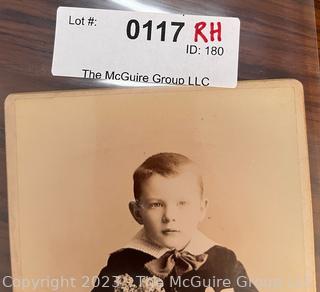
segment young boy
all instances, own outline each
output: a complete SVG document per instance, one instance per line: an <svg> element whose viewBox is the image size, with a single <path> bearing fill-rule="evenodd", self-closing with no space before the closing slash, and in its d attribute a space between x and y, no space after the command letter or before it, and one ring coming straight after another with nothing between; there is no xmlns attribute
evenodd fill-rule
<svg viewBox="0 0 320 292"><path fill-rule="evenodd" d="M175 153L159 153L148 158L136 170L133 176L135 201L129 203L130 212L136 221L143 227L127 246L111 254L108 260L107 266L103 268L92 292L121 291L147 291L151 292L162 291L221 291L252 292L257 290L249 280L245 270L232 251L224 247L218 245L199 231L198 226L205 215L208 203L203 194L203 185L202 178L194 162L185 156Z"/></svg>

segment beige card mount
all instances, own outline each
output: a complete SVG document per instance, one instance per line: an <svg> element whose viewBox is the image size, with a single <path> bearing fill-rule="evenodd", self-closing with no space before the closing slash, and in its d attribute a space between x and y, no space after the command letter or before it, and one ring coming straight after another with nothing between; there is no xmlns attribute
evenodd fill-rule
<svg viewBox="0 0 320 292"><path fill-rule="evenodd" d="M312 215L303 92L301 84L295 80L241 81L236 89L182 87L130 89L98 89L12 94L7 99L5 105L9 215L12 273L15 280L14 291L90 291L96 275L105 263L109 253L123 246L140 228L131 217L127 206L132 197L132 173L139 164L150 155L161 152L177 152L188 156L199 164L203 174L205 193L210 203L208 212L199 229L216 242L233 250L246 268L250 278L260 291L294 292L316 292L315 283Z"/></svg>

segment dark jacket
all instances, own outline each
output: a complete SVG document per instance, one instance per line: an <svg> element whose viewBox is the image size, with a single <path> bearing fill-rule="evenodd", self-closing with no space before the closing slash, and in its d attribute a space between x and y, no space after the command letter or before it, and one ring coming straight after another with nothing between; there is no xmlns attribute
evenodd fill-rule
<svg viewBox="0 0 320 292"><path fill-rule="evenodd" d="M255 287L249 280L246 271L242 264L238 261L234 252L222 246L215 245L207 251L208 257L205 263L197 270L193 270L180 276L175 276L174 272L164 279L164 288L166 292L176 291L183 292L204 292L208 286L212 287L215 292L228 288L233 288L235 292L255 292L259 291ZM125 248L110 255L107 265L101 271L98 279L92 292L101 292L114 291L116 285L114 282L116 276L127 274L133 278L135 285L139 286L141 280L144 276L148 277L152 276L143 265L156 258L144 252L129 248Z"/></svg>

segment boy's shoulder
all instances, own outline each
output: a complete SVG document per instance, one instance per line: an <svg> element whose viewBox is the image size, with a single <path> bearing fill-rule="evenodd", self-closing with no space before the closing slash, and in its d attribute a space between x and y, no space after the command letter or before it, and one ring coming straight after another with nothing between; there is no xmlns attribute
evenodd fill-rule
<svg viewBox="0 0 320 292"><path fill-rule="evenodd" d="M241 262L238 259L234 251L228 248L219 245L215 245L207 251L208 257L206 262L203 266L204 271L212 273L219 277L231 279L236 279L242 276L247 278L247 274L245 269Z"/></svg>
<svg viewBox="0 0 320 292"><path fill-rule="evenodd" d="M132 272L143 271L144 269L144 264L149 261L155 258L149 254L145 253L141 251L129 248L123 248L111 253L108 259L106 269L107 267L108 273L115 275Z"/></svg>
<svg viewBox="0 0 320 292"><path fill-rule="evenodd" d="M214 257L220 257L227 258L236 259L236 255L234 251L224 246L217 244L213 246L206 252L209 256Z"/></svg>
<svg viewBox="0 0 320 292"><path fill-rule="evenodd" d="M215 264L216 265L228 265L228 266L236 264L237 260L237 259L236 255L234 251L226 247L219 245L215 245L212 247L207 251L204 253L208 254L208 262L211 263L211 262Z"/></svg>
<svg viewBox="0 0 320 292"><path fill-rule="evenodd" d="M142 262L146 260L151 260L155 258L151 255L142 251L136 249L130 248L122 248L120 249L115 251L111 253L109 257L108 262L113 261L121 262L124 261L135 261L139 262L140 261Z"/></svg>

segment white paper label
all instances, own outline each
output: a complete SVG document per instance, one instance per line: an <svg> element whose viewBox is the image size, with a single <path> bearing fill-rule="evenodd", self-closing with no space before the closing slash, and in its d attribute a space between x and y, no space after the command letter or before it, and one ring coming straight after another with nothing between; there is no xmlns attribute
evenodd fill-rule
<svg viewBox="0 0 320 292"><path fill-rule="evenodd" d="M59 7L57 13L56 31L52 71L52 75L98 79L105 79L111 82L137 82L163 84L226 87L236 87L237 83L240 22L238 18L150 13L66 7Z"/></svg>

